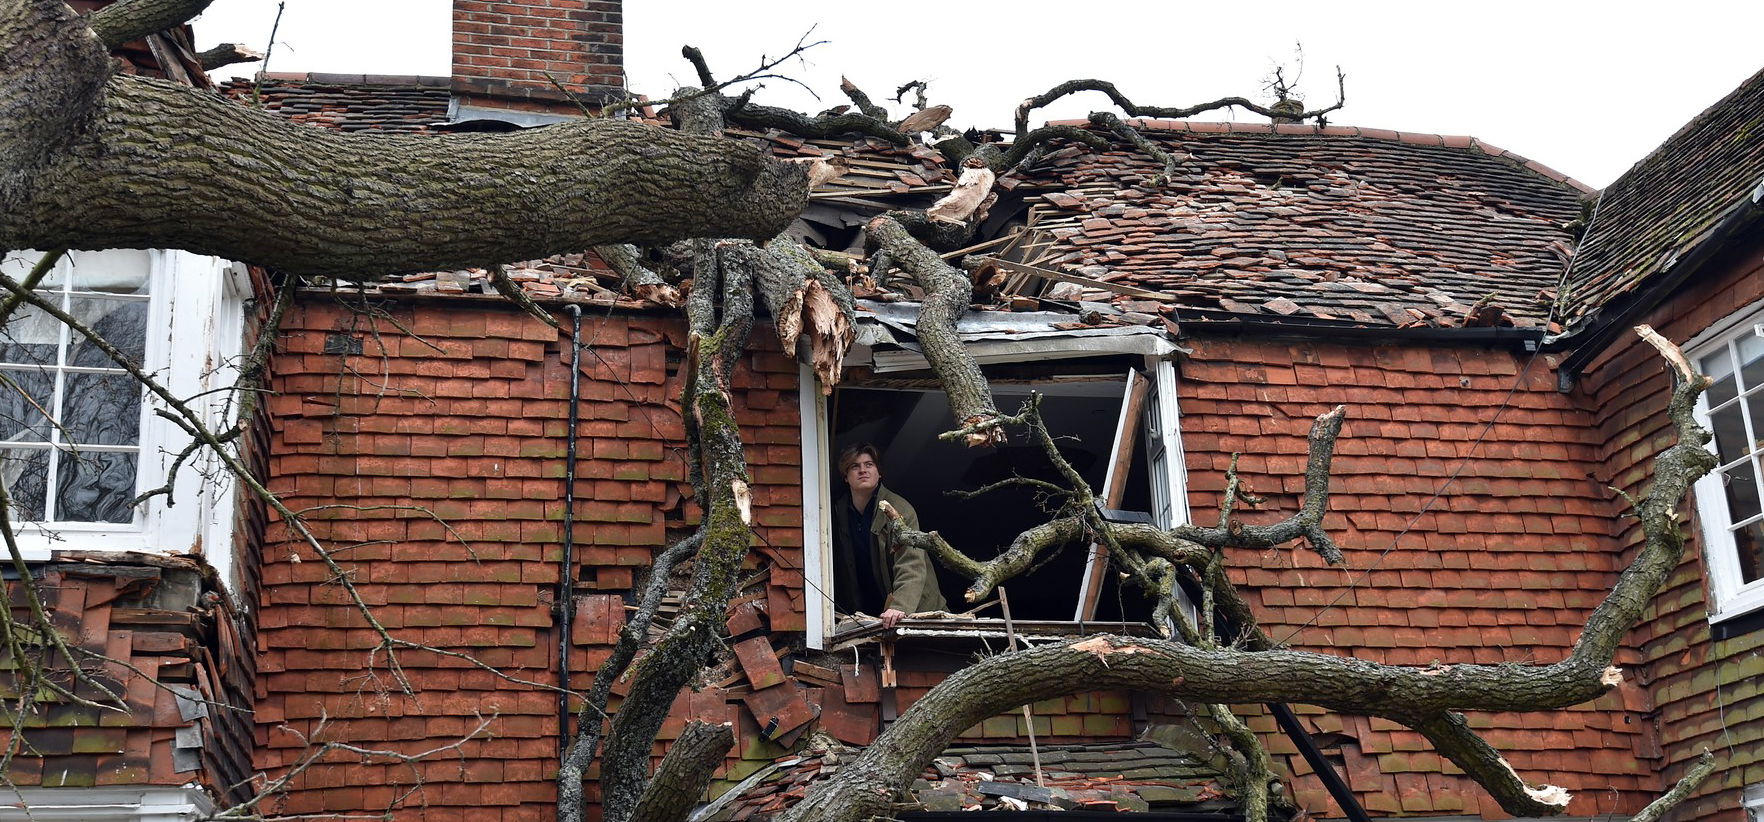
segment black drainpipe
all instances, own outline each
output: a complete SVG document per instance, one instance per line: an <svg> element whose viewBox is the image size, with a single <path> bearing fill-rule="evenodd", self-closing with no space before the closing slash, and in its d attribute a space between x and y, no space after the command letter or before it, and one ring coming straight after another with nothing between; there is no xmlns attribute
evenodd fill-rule
<svg viewBox="0 0 1764 822"><path fill-rule="evenodd" d="M573 735L570 699L570 654L575 606L574 600L575 578L573 534L574 490L576 474L579 413L581 309L579 305L571 304L565 307L572 320L568 427L563 495L565 504L562 516L562 548L559 571L560 575L554 607L558 640L558 655L557 670L559 735L558 742L560 756L567 753Z"/></svg>

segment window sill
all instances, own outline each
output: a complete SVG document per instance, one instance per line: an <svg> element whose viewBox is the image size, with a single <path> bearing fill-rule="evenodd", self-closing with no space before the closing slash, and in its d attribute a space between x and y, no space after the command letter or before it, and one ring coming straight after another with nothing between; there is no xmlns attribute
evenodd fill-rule
<svg viewBox="0 0 1764 822"><path fill-rule="evenodd" d="M1008 631L1004 620L993 618L918 618L906 618L892 630L883 628L879 621L861 622L842 620L837 631L827 641L828 648L836 650L879 638L900 639L958 640L977 639L1006 639L1012 631L1022 641L1053 641L1075 636L1101 634L1153 637L1158 635L1151 625L1141 622L1013 620Z"/></svg>
<svg viewBox="0 0 1764 822"><path fill-rule="evenodd" d="M1754 599L1748 602L1731 604L1720 612L1711 614L1709 619L1712 638L1717 641L1726 640L1753 632L1764 628L1764 603Z"/></svg>

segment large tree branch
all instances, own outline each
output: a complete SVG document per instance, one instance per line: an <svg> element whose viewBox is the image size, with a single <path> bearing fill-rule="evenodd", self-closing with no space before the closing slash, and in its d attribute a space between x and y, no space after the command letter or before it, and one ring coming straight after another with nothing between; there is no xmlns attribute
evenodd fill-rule
<svg viewBox="0 0 1764 822"><path fill-rule="evenodd" d="M1569 793L1561 787L1549 785L1532 786L1526 783L1503 757L1487 742L1470 729L1463 715L1455 711L1442 711L1418 721L1405 722L1421 734L1443 755L1490 793L1507 813L1520 817L1535 817L1559 814L1566 808L1571 798Z"/></svg>
<svg viewBox="0 0 1764 822"><path fill-rule="evenodd" d="M779 237L764 245L755 261L756 287L771 314L781 349L787 354L795 354L799 341L806 332L810 360L825 393L840 381L844 358L856 336L855 306L847 288L800 245L786 237Z"/></svg>
<svg viewBox="0 0 1764 822"><path fill-rule="evenodd" d="M671 746L630 816L632 822L681 822L703 793L724 756L735 743L733 729L727 724L714 725L694 720L687 725L680 737Z"/></svg>
<svg viewBox="0 0 1764 822"><path fill-rule="evenodd" d="M1630 822L1657 822L1685 799L1714 771L1717 764L1716 757L1706 749L1679 781L1664 794L1646 806L1631 818Z"/></svg>
<svg viewBox="0 0 1764 822"><path fill-rule="evenodd" d="M1635 560L1621 576L1613 591L1594 611L1574 649L1574 656L1594 660L1611 658L1624 635L1639 618L1668 575L1675 569L1684 549L1684 536L1676 508L1694 482L1716 466L1716 456L1706 448L1712 437L1694 418L1697 399L1710 384L1709 378L1696 373L1680 351L1646 324L1635 328L1639 336L1658 349L1671 366L1675 384L1667 412L1677 435L1677 442L1657 457L1653 465L1654 483L1635 508L1643 528L1644 540Z"/></svg>
<svg viewBox="0 0 1764 822"><path fill-rule="evenodd" d="M832 781L816 788L785 819L854 822L884 811L893 786L905 784L967 726L1020 705L1081 690L1114 687L1151 690L1202 703L1302 703L1340 712L1386 717L1418 729L1515 816L1559 812L1567 801L1558 788L1528 786L1486 742L1473 735L1456 711L1551 711L1595 699L1622 681L1620 672L1610 665L1617 645L1680 559L1684 540L1673 508L1692 482L1712 468L1708 433L1696 425L1692 410L1709 380L1695 374L1680 352L1645 326L1637 330L1672 363L1677 379L1668 412L1681 439L1654 462L1654 485L1638 507L1644 523L1644 544L1607 598L1596 608L1580 641L1564 660L1544 665L1448 665L1423 668L1386 665L1320 653L1279 649L1253 651L1159 640L1099 636L992 657L959 672L929 692ZM1339 433L1340 409L1319 419L1312 436L1312 466L1327 465L1328 449L1319 445ZM1307 505L1325 486L1307 480Z"/></svg>
<svg viewBox="0 0 1764 822"><path fill-rule="evenodd" d="M1172 531L1178 537L1215 548L1266 548L1303 537L1330 565L1343 562L1343 554L1320 525L1327 509L1333 450L1345 419L1345 407L1339 407L1315 419L1309 434L1309 454L1306 470L1305 499L1299 512L1285 521L1268 525L1244 525L1234 520L1212 528L1189 525L1180 526Z"/></svg>
<svg viewBox="0 0 1764 822"><path fill-rule="evenodd" d="M922 698L854 762L842 769L842 778L812 793L788 819L856 820L879 811L878 786L905 784L958 733L985 718L1038 700L1085 690L1117 688L1159 691L1185 700L1214 703L1286 702L1310 704L1341 712L1395 717L1428 715L1448 710L1528 711L1557 709L1595 698L1609 689L1611 682L1569 661L1543 666L1459 665L1439 670L1384 665L1321 653L1280 650L1260 652L1203 649L1168 640L1097 636L988 658L955 674Z"/></svg>
<svg viewBox="0 0 1764 822"><path fill-rule="evenodd" d="M83 20L62 0L0 0L0 204L0 223L4 222L51 158L88 128L111 72L108 53ZM25 243L0 239L0 249L63 247L52 242Z"/></svg>
<svg viewBox="0 0 1764 822"><path fill-rule="evenodd" d="M914 276L925 293L915 328L922 350L946 393L957 424L969 430L963 437L970 447L1002 441L1002 432L998 427L975 428L992 422L999 416L986 379L956 333L957 320L968 311L973 289L970 278L947 264L936 252L915 240L899 222L887 214L872 219L866 226L867 236L885 252L893 263Z"/></svg>
<svg viewBox="0 0 1764 822"><path fill-rule="evenodd" d="M229 43L222 43L198 53L196 57L204 71L213 71L220 68L241 63L260 61L266 58L264 54L241 44Z"/></svg>
<svg viewBox="0 0 1764 822"><path fill-rule="evenodd" d="M133 40L178 26L200 14L213 0L120 0L95 11L87 19L94 32L107 48L115 48Z"/></svg>
<svg viewBox="0 0 1764 822"><path fill-rule="evenodd" d="M302 126L163 81L119 76L111 80L95 127L53 152L42 169L27 173L0 219L0 247L172 247L309 274L370 278L400 273L482 266L621 242L662 243L689 236L726 236L768 239L789 224L807 201L807 169L777 161L753 144L686 134L622 121L589 120L512 133L421 136L348 135ZM17 152L18 128L0 125L0 137L15 136L0 152Z"/></svg>
<svg viewBox="0 0 1764 822"><path fill-rule="evenodd" d="M1094 79L1075 79L1055 86L1047 92L1029 98L1020 103L1015 113L1015 122L1018 135L1027 132L1030 113L1063 97L1084 91L1096 91L1104 94L1129 117L1180 119L1227 107L1239 107L1267 117L1292 117L1299 120L1315 118L1337 110L1345 104L1345 79L1338 69L1338 101L1327 108L1297 112L1279 112L1242 97L1228 97L1188 107L1145 106L1136 104L1119 91L1113 83Z"/></svg>
<svg viewBox="0 0 1764 822"><path fill-rule="evenodd" d="M741 566L753 539L747 499L749 479L740 433L734 419L731 386L734 364L743 354L753 323L752 257L759 252L748 243L719 243L695 272L694 301L702 288L719 288L721 313L714 328L705 327L706 314L695 315L689 351L686 408L698 446L694 482L705 502L703 546L695 558L695 575L682 612L637 665L629 692L614 717L601 766L603 807L607 822L625 822L646 789L650 747L680 688L688 684L716 645Z"/></svg>
<svg viewBox="0 0 1764 822"><path fill-rule="evenodd" d="M875 137L897 145L906 145L908 138L885 121L857 112L812 117L789 109L749 104L732 107L724 114L729 122L753 130L777 129L801 137L820 139L853 134Z"/></svg>

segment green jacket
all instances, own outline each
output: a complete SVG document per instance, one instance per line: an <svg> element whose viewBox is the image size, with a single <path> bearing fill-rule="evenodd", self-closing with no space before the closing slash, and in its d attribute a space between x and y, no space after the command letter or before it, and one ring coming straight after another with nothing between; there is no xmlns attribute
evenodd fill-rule
<svg viewBox="0 0 1764 822"><path fill-rule="evenodd" d="M875 575L889 593L882 610L894 608L910 614L914 613L948 609L941 591L929 556L922 548L906 547L894 552L885 541L884 532L889 520L879 507L870 529L871 556ZM852 506L849 495L836 501L832 519L834 544L836 548L834 559L838 589L853 597L859 589L853 551L846 544ZM917 531L919 524L915 509L903 498L880 485L877 490L879 500L888 502L902 517L906 527Z"/></svg>

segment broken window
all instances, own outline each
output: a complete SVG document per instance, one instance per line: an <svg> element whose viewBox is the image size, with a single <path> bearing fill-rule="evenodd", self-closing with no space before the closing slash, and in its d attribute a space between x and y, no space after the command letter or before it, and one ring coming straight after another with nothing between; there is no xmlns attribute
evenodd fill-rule
<svg viewBox="0 0 1764 822"><path fill-rule="evenodd" d="M821 495L810 494L809 580L811 642L833 634L841 614L833 613L836 579L829 526L832 507L847 504L845 482L834 463L841 448L867 442L881 451L883 485L915 506L922 530L935 530L960 549L982 560L998 552L1021 532L1050 519L1034 489L1007 486L970 499L949 492L973 491L1016 476L1059 482L1039 446L1017 437L1003 447L974 449L936 438L952 426L946 398L932 380L878 377L838 388L824 404L805 404L805 482L820 483ZM1186 518L1180 451L1175 439L1173 398L1174 370L1162 357L1088 357L1050 366L1044 363L988 366L998 408L1013 412L1034 392L1043 395L1042 410L1064 456L1106 504L1109 516L1168 525ZM1028 623L1143 622L1151 605L1138 590L1123 587L1095 545L1075 544L1047 554L1042 566L1007 583L1013 619ZM951 612L960 613L980 604L963 601L969 581L937 566L938 582ZM996 604L978 615L985 620L1001 616Z"/></svg>
<svg viewBox="0 0 1764 822"><path fill-rule="evenodd" d="M156 414L142 386L102 347L35 306L20 305L0 333L0 481L13 499L11 512L22 547L39 557L52 548L108 550L190 550L200 530L211 523L222 485L203 482L196 460L180 481L180 501L201 497L195 504L172 507L132 504L139 493L164 484L171 459L188 439ZM242 280L225 274L225 262L179 252L116 250L67 254L38 284L37 295L95 332L197 411L218 418L231 399L223 392L204 393L231 384L230 357L238 352L242 322ZM4 272L21 281L42 256L27 252L4 259Z"/></svg>

